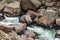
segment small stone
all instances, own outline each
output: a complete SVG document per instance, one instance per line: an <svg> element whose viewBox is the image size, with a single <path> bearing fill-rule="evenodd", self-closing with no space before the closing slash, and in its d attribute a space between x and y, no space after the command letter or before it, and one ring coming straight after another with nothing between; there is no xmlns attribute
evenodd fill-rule
<svg viewBox="0 0 60 40"><path fill-rule="evenodd" d="M35 40L32 38L26 38L26 40Z"/></svg>
<svg viewBox="0 0 60 40"><path fill-rule="evenodd" d="M32 31L28 30L23 33L27 36L25 37L35 37L35 33Z"/></svg>
<svg viewBox="0 0 60 40"><path fill-rule="evenodd" d="M30 15L24 15L19 19L23 22L25 22L29 24L32 23L32 20Z"/></svg>
<svg viewBox="0 0 60 40"><path fill-rule="evenodd" d="M60 26L60 18L57 18L56 20L56 24Z"/></svg>
<svg viewBox="0 0 60 40"><path fill-rule="evenodd" d="M56 37L59 38L60 38L60 30L57 30L56 33Z"/></svg>

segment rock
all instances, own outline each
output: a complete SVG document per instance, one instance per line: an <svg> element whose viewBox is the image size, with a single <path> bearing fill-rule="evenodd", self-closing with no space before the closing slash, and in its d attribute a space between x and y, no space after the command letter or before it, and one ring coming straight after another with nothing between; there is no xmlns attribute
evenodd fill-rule
<svg viewBox="0 0 60 40"><path fill-rule="evenodd" d="M3 14L9 17L14 17L20 14L18 13L21 11L20 8L20 2L16 1L13 2L8 4L6 2L5 7L3 12L6 12Z"/></svg>
<svg viewBox="0 0 60 40"><path fill-rule="evenodd" d="M26 40L35 40L32 38L26 38Z"/></svg>
<svg viewBox="0 0 60 40"><path fill-rule="evenodd" d="M36 24L41 25L49 26L50 24L50 20L44 17L39 17L41 18L36 17L34 20L35 23L36 21Z"/></svg>
<svg viewBox="0 0 60 40"><path fill-rule="evenodd" d="M27 25L26 23L20 23L16 24L7 24L9 25L0 24L0 30L1 30L8 33L9 32L11 32L11 30L16 29L14 30L18 33L20 33L20 32L25 30Z"/></svg>
<svg viewBox="0 0 60 40"><path fill-rule="evenodd" d="M60 26L60 18L57 18L56 20L56 24Z"/></svg>
<svg viewBox="0 0 60 40"><path fill-rule="evenodd" d="M27 11L29 12L25 13L32 16L41 16L41 15L34 11L30 10Z"/></svg>
<svg viewBox="0 0 60 40"><path fill-rule="evenodd" d="M25 30L27 25L25 24L27 23L22 23L18 24L12 25L15 26L15 30L17 33L21 33L20 32Z"/></svg>
<svg viewBox="0 0 60 40"><path fill-rule="evenodd" d="M16 0L5 0L6 3L10 3Z"/></svg>
<svg viewBox="0 0 60 40"><path fill-rule="evenodd" d="M42 15L44 17L48 19L52 22L58 17L58 15L57 11L56 11L53 9L49 7L50 8L44 9L42 9L38 10L38 13ZM39 13L39 11L40 11L40 12Z"/></svg>
<svg viewBox="0 0 60 40"><path fill-rule="evenodd" d="M46 0L45 1L45 5L48 6L52 6L56 3L55 2L54 0L48 0L50 1Z"/></svg>
<svg viewBox="0 0 60 40"><path fill-rule="evenodd" d="M57 30L56 33L56 37L59 38L60 38L60 30Z"/></svg>
<svg viewBox="0 0 60 40"><path fill-rule="evenodd" d="M3 32L7 33L11 32L12 29L8 28L5 26L0 24L0 30L5 31Z"/></svg>
<svg viewBox="0 0 60 40"><path fill-rule="evenodd" d="M41 1L37 0L30 0L32 4L34 4L37 9L39 6L41 6L42 2L41 4Z"/></svg>
<svg viewBox="0 0 60 40"><path fill-rule="evenodd" d="M24 31L24 33L26 36L27 37L35 37L35 33L33 31L27 30L28 31Z"/></svg>
<svg viewBox="0 0 60 40"><path fill-rule="evenodd" d="M28 9L36 10L36 7L32 4L30 0L21 0L21 6L23 10L30 10Z"/></svg>
<svg viewBox="0 0 60 40"><path fill-rule="evenodd" d="M0 30L0 39L3 40L20 40L20 37L18 37L17 33L13 31L12 32L8 34Z"/></svg>
<svg viewBox="0 0 60 40"><path fill-rule="evenodd" d="M24 15L19 19L23 22L26 22L28 24L32 23L32 20L30 15Z"/></svg>
<svg viewBox="0 0 60 40"><path fill-rule="evenodd" d="M25 30L27 25L26 23L21 23L17 24L10 24L6 26L11 29L15 29L16 32L19 33Z"/></svg>
<svg viewBox="0 0 60 40"><path fill-rule="evenodd" d="M48 6L53 6L54 4L54 2L50 3L45 3L47 7Z"/></svg>
<svg viewBox="0 0 60 40"><path fill-rule="evenodd" d="M36 39L34 40L38 40L40 39Z"/></svg>
<svg viewBox="0 0 60 40"><path fill-rule="evenodd" d="M0 11L2 11L2 10L5 6L4 1L2 1L4 0L0 1Z"/></svg>
<svg viewBox="0 0 60 40"><path fill-rule="evenodd" d="M59 10L60 8L60 0L55 0L55 5Z"/></svg>

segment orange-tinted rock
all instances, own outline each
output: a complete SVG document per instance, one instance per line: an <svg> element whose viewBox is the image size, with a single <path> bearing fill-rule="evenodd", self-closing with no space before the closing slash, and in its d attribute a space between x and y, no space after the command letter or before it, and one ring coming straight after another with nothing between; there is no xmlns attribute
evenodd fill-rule
<svg viewBox="0 0 60 40"><path fill-rule="evenodd" d="M42 24L47 26L50 25L50 20L44 17L38 18L37 16L34 20L34 22L37 22L35 23L39 25L39 24L43 25Z"/></svg>

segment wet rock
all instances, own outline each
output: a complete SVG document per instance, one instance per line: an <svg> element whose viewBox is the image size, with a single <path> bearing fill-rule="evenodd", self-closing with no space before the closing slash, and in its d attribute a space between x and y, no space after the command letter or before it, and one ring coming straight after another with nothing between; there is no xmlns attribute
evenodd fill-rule
<svg viewBox="0 0 60 40"><path fill-rule="evenodd" d="M60 18L57 18L56 20L56 24L60 26Z"/></svg>
<svg viewBox="0 0 60 40"><path fill-rule="evenodd" d="M19 19L23 22L26 22L28 24L32 23L32 20L30 15L24 15Z"/></svg>
<svg viewBox="0 0 60 40"><path fill-rule="evenodd" d="M17 24L10 24L6 26L11 29L15 29L16 32L19 33L25 30L27 25L26 23L21 23Z"/></svg>
<svg viewBox="0 0 60 40"><path fill-rule="evenodd" d="M36 7L32 4L30 0L21 0L21 6L23 10L30 10L28 9L36 10Z"/></svg>
<svg viewBox="0 0 60 40"><path fill-rule="evenodd" d="M35 33L33 31L27 30L28 31L24 31L24 35L26 35L26 37L35 37Z"/></svg>
<svg viewBox="0 0 60 40"><path fill-rule="evenodd" d="M3 14L9 17L13 17L19 15L20 10L21 12L20 7L20 2L16 1L13 2L8 4L6 3L5 2L5 7L3 12L5 13Z"/></svg>
<svg viewBox="0 0 60 40"><path fill-rule="evenodd" d="M19 23L21 24L17 24L13 25L15 26L15 30L17 33L21 33L20 32L25 30L27 25L25 24L27 23Z"/></svg>
<svg viewBox="0 0 60 40"><path fill-rule="evenodd" d="M1 24L0 22L0 30L1 30L8 33L8 32L12 32L10 31L14 29L17 33L21 33L20 32L25 30L27 25L26 23L22 23L14 24L7 24L9 25Z"/></svg>
<svg viewBox="0 0 60 40"><path fill-rule="evenodd" d="M4 16L1 12L0 15L0 21L1 21L6 18Z"/></svg>
<svg viewBox="0 0 60 40"><path fill-rule="evenodd" d="M57 30L56 33L56 38L60 38L60 30Z"/></svg>

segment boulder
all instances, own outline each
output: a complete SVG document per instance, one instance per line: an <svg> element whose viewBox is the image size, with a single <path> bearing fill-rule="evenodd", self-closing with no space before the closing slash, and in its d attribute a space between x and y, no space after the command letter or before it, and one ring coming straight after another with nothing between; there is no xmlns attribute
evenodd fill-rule
<svg viewBox="0 0 60 40"><path fill-rule="evenodd" d="M35 23L36 21L36 24L41 25L49 26L50 24L50 20L48 18L42 17L38 18L40 17L36 17L34 20Z"/></svg>
<svg viewBox="0 0 60 40"><path fill-rule="evenodd" d="M20 8L20 2L16 1L13 2L8 4L6 3L5 2L5 7L3 11L5 13L3 14L9 17L14 17L20 14L18 13L21 11Z"/></svg>
<svg viewBox="0 0 60 40"><path fill-rule="evenodd" d="M46 8L48 9L39 9L38 12L40 14L44 17L48 19L52 22L58 17L58 14L57 9L54 9L50 7Z"/></svg>
<svg viewBox="0 0 60 40"><path fill-rule="evenodd" d="M21 0L21 6L23 10L30 10L28 9L36 10L37 8L32 4L30 0ZM36 1L37 0L35 0L35 1Z"/></svg>
<svg viewBox="0 0 60 40"><path fill-rule="evenodd" d="M19 33L25 30L27 25L26 23L20 23L18 24L11 24L7 25L7 28L14 29L15 29L16 32Z"/></svg>
<svg viewBox="0 0 60 40"><path fill-rule="evenodd" d="M25 30L27 26L27 24L25 23L22 23L18 24L12 25L15 26L15 30L17 33L21 33L20 32Z"/></svg>

